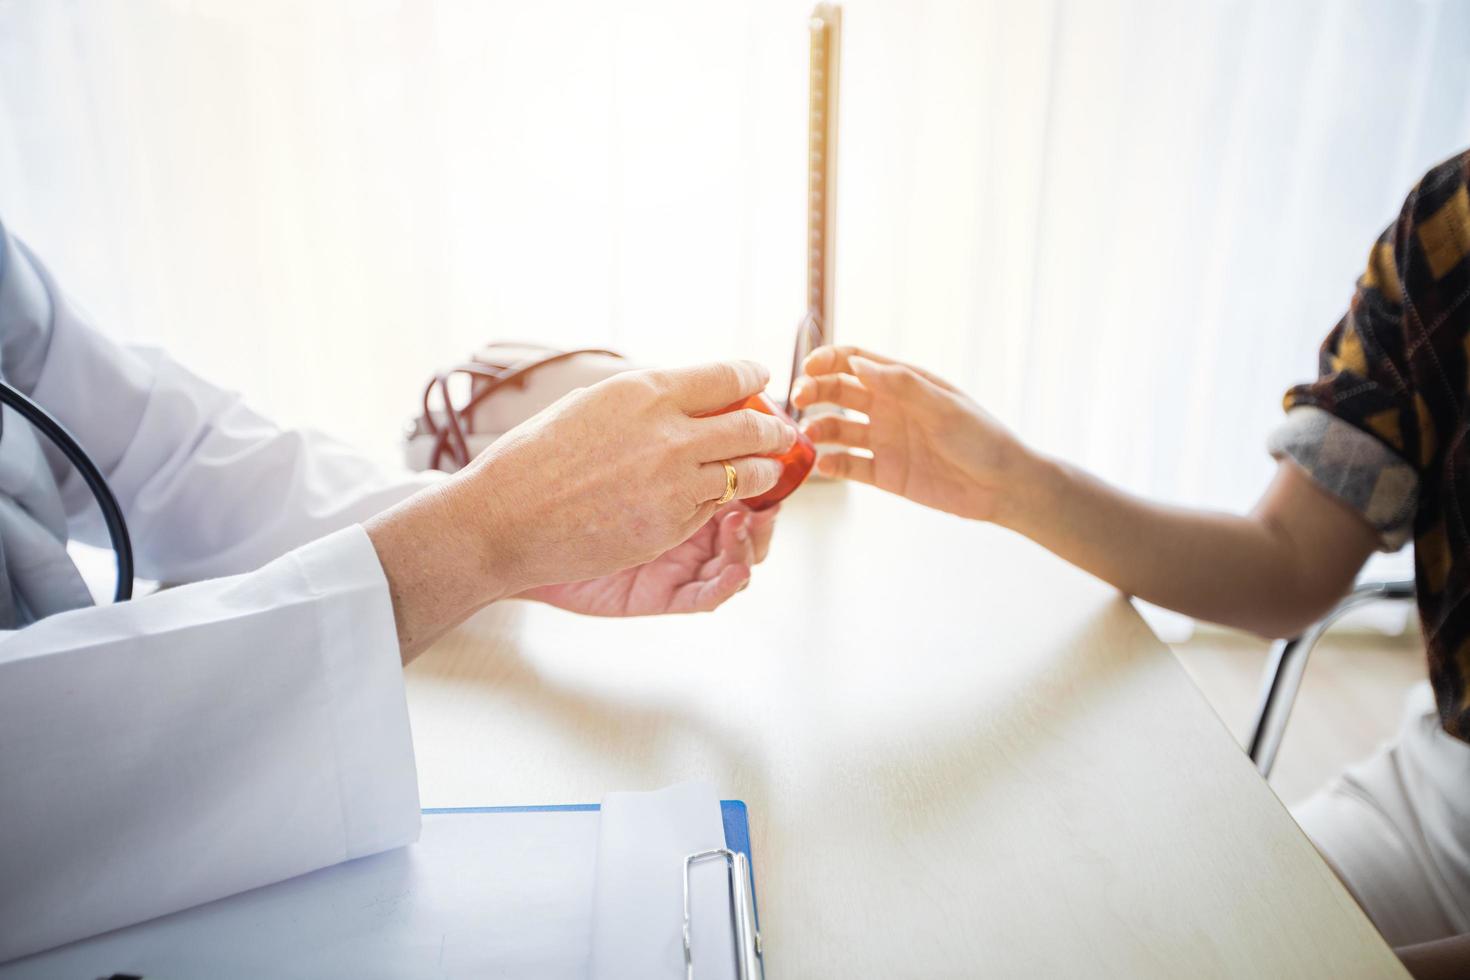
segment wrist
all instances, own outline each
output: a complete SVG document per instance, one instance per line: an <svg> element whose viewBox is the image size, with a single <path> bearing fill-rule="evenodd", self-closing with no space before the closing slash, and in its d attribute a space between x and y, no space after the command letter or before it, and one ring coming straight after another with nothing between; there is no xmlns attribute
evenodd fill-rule
<svg viewBox="0 0 1470 980"><path fill-rule="evenodd" d="M479 505L477 489L469 479L455 478L425 490L363 524L378 555L388 585L405 665L441 635L485 605L520 591L515 563L504 559L501 535L489 513Z"/></svg>
<svg viewBox="0 0 1470 980"><path fill-rule="evenodd" d="M1034 539L1036 530L1053 520L1069 477L1065 465L1058 460L1033 450L1018 442L1016 451L1001 482L1003 489L997 496L992 522Z"/></svg>
<svg viewBox="0 0 1470 980"><path fill-rule="evenodd" d="M516 545L523 535L517 534L517 522L510 500L496 492L493 460L483 457L449 483L445 526L456 540L451 567L471 586L466 595L476 609L504 598L508 598L539 584L531 578L527 564Z"/></svg>

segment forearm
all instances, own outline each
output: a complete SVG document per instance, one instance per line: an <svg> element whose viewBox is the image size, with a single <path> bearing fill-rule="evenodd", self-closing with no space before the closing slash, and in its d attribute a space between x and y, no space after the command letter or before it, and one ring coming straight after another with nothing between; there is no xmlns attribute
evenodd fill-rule
<svg viewBox="0 0 1470 980"><path fill-rule="evenodd" d="M497 546L505 530L495 526L491 511L466 498L474 488L464 480L450 480L420 493L366 522L364 526L377 553L389 586L402 661L406 665L450 629L487 604L520 590L508 561Z"/></svg>
<svg viewBox="0 0 1470 980"><path fill-rule="evenodd" d="M997 520L1132 596L1199 618L1269 636L1291 636L1326 612L1350 585L1356 564L1332 574L1307 563L1332 561L1329 556L1307 554L1287 529L1261 510L1245 517L1162 505L1130 495L1068 464L1029 453L1019 465L1023 468Z"/></svg>

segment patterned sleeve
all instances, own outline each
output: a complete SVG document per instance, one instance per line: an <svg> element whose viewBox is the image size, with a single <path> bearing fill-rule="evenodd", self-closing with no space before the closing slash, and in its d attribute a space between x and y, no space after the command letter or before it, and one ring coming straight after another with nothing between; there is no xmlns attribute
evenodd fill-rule
<svg viewBox="0 0 1470 980"><path fill-rule="evenodd" d="M1432 416L1416 384L1404 313L1406 262L1421 261L1414 246L1417 188L1399 217L1373 245L1348 311L1322 344L1318 379L1292 388L1285 396L1286 419L1271 435L1268 445L1273 457L1293 459L1320 485L1363 516L1378 533L1384 550L1397 550L1411 534L1422 474L1437 451Z"/></svg>

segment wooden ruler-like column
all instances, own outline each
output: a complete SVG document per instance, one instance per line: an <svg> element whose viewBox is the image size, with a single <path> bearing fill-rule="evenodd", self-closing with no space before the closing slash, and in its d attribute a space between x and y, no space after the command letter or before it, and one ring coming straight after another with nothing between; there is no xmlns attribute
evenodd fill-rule
<svg viewBox="0 0 1470 980"><path fill-rule="evenodd" d="M835 224L838 100L841 12L836 4L821 3L813 10L809 25L810 31L807 254L807 308L820 332L820 344L832 343L835 275Z"/></svg>

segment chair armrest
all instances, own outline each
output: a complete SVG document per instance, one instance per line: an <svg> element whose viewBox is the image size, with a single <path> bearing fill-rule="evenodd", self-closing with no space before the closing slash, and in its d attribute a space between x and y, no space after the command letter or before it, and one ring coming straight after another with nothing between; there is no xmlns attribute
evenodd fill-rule
<svg viewBox="0 0 1470 980"><path fill-rule="evenodd" d="M1410 580L1372 581L1360 583L1322 619L1295 638L1279 640L1273 645L1264 676L1247 752L1263 777L1270 776L1311 651L1321 637L1334 622L1351 609L1377 601L1411 599L1414 595L1414 581Z"/></svg>

